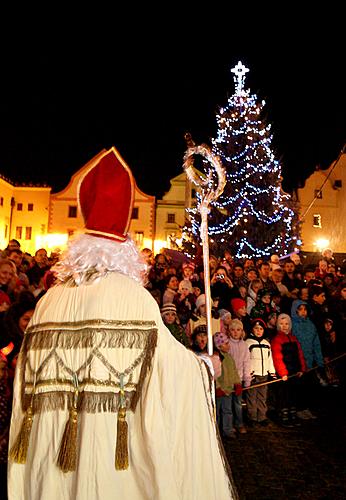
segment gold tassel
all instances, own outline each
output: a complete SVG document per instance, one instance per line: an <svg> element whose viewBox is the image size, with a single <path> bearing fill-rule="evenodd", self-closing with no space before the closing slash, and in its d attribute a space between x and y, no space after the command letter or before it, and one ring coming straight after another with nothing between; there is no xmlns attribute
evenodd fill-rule
<svg viewBox="0 0 346 500"><path fill-rule="evenodd" d="M76 470L77 456L77 441L78 419L78 411L73 407L70 411L69 419L66 425L64 433L62 439L58 459L58 464L63 472L70 472Z"/></svg>
<svg viewBox="0 0 346 500"><path fill-rule="evenodd" d="M115 461L115 466L116 470L126 470L129 464L128 457L128 425L126 421L126 409L127 408L123 407L118 409L117 430L116 452Z"/></svg>
<svg viewBox="0 0 346 500"><path fill-rule="evenodd" d="M25 464L26 462L29 443L33 420L33 416L32 405L30 405L26 411L21 428L16 440L9 453L9 458L14 462L21 464Z"/></svg>
<svg viewBox="0 0 346 500"><path fill-rule="evenodd" d="M126 404L125 393L124 374L120 374L119 380L120 382L120 407L118 411L117 428L117 438L116 445L115 462L115 466L116 470L126 470L129 464L128 449L128 425L126 421Z"/></svg>
<svg viewBox="0 0 346 500"><path fill-rule="evenodd" d="M77 446L78 424L78 413L77 409L78 395L78 381L77 376L73 373L73 378L75 389L73 401L73 405L69 413L69 418L66 424L64 433L61 442L58 458L58 464L63 472L71 472L76 470L77 460Z"/></svg>

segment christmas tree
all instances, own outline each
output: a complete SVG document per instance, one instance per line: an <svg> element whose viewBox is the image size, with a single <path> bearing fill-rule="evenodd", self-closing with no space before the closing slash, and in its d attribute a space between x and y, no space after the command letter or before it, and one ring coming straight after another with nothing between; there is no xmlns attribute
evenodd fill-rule
<svg viewBox="0 0 346 500"><path fill-rule="evenodd" d="M218 126L217 137L212 140L212 152L220 158L225 169L227 181L223 194L212 204L208 220L208 229L211 252L221 257L226 248L237 258L268 258L271 254L285 255L297 250L300 244L298 224L298 210L289 194L285 193L282 188L281 167L271 148L272 136L270 131L271 127L260 118L265 102L259 102L257 96L244 89L245 75L249 70L240 62L233 69L235 84L235 92L229 99L226 107L220 108L216 117ZM185 228L184 247L190 253L199 245L199 236L200 218L197 196L197 206L188 210L190 222ZM205 164L205 175L208 176L208 166Z"/></svg>

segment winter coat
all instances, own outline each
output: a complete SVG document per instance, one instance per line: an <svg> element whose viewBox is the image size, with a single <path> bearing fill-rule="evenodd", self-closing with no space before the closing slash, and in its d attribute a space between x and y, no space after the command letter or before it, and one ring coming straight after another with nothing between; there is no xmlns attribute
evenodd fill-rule
<svg viewBox="0 0 346 500"><path fill-rule="evenodd" d="M298 316L297 310L300 305L305 305L309 310L308 304L304 301L297 299L292 304L291 314L292 322L292 333L297 337L302 349L308 370L314 366L324 367L323 358L320 340L316 327L309 317L305 318Z"/></svg>
<svg viewBox="0 0 346 500"><path fill-rule="evenodd" d="M216 389L220 389L226 394L224 395L229 395L232 391L234 387L234 384L238 384L241 382L236 366L235 362L231 355L227 353L223 353L223 359L221 363L221 374L216 380Z"/></svg>
<svg viewBox="0 0 346 500"><path fill-rule="evenodd" d="M253 335L249 335L251 336L245 341L248 346L250 354L250 367L252 376L258 376L275 375L275 370L272 357L271 348L269 341L262 337L260 338Z"/></svg>
<svg viewBox="0 0 346 500"><path fill-rule="evenodd" d="M243 339L236 340L230 337L230 342L229 353L233 358L235 362L240 379L244 383L244 387L249 387L251 382L250 355L248 347L246 343Z"/></svg>
<svg viewBox="0 0 346 500"><path fill-rule="evenodd" d="M306 364L303 352L298 339L291 333L286 334L278 330L271 343L273 361L277 374L281 377L291 375L302 371L306 371Z"/></svg>

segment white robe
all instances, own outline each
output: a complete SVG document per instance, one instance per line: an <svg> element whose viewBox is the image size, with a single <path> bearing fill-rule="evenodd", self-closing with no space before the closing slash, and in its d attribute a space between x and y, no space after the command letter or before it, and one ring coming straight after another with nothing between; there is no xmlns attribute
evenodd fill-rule
<svg viewBox="0 0 346 500"><path fill-rule="evenodd" d="M113 499L178 500L223 500L237 497L228 474L222 446L218 440L210 394L210 382L204 362L174 339L162 322L159 309L156 302L147 290L133 280L119 273L112 273L93 284L77 286L59 285L50 289L38 304L25 336L33 329L41 330L41 346L30 344L25 355L24 340L16 370L13 407L10 435L10 449L18 435L24 415L21 402L22 392L36 370L37 374L35 391L44 397L47 405L34 415L26 464L19 464L9 460L8 477L9 500L109 500ZM114 320L131 324L132 320L154 323L158 334L157 343L135 412L127 410L129 462L128 470L116 470L114 463L117 426L117 413L113 411L79 412L77 466L75 471L64 473L57 465L60 443L69 414L68 409L54 408L50 405L55 393L63 387L56 381L63 365L74 371L86 364L92 348L89 344L65 348L57 348L46 343L49 335L59 340L65 333L53 334L58 325L64 324L78 336L83 325L97 325L96 320L112 329ZM98 390L116 378L104 368L110 365L120 371L128 367L141 350L113 347L100 347L101 355L80 372L79 382L83 388L98 397ZM103 335L98 331L91 338L95 344ZM53 391L51 400L43 393ZM139 377L135 369L133 373L135 379ZM101 362L105 357L109 365ZM65 387L65 392L72 388Z"/></svg>

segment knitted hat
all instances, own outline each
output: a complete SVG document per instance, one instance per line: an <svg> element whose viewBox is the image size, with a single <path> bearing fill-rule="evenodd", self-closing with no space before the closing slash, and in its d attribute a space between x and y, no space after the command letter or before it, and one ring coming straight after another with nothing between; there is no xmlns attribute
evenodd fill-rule
<svg viewBox="0 0 346 500"><path fill-rule="evenodd" d="M260 325L265 330L267 326L265 322L262 318L254 318L253 320L252 318L251 324L252 330L255 326Z"/></svg>
<svg viewBox="0 0 346 500"><path fill-rule="evenodd" d="M287 319L290 325L290 331L292 327L292 322L290 316L288 314L282 313L280 314L279 315L277 321L277 330L279 330L279 323L281 319Z"/></svg>
<svg viewBox="0 0 346 500"><path fill-rule="evenodd" d="M270 297L272 296L272 292L267 288L263 288L258 291L257 296L258 300L260 300L265 296L269 295Z"/></svg>
<svg viewBox="0 0 346 500"><path fill-rule="evenodd" d="M195 336L200 333L203 333L207 334L207 325L205 324L199 324L193 331L193 336Z"/></svg>
<svg viewBox="0 0 346 500"><path fill-rule="evenodd" d="M162 305L160 312L161 310L161 315L163 315L169 312L177 313L177 310L175 304L166 302L163 306Z"/></svg>
<svg viewBox="0 0 346 500"><path fill-rule="evenodd" d="M230 301L232 309L235 313L241 308L246 307L246 303L244 299L240 298L234 298Z"/></svg>
<svg viewBox="0 0 346 500"><path fill-rule="evenodd" d="M221 309L218 311L220 315L220 319L223 320L228 317L231 318L231 312L229 310L225 309Z"/></svg>
<svg viewBox="0 0 346 500"><path fill-rule="evenodd" d="M114 147L107 151L103 151L90 161L90 167L80 181L78 188L78 201L85 225L85 232L95 236L107 238L122 242L126 240L131 218L134 198L135 184L131 171Z"/></svg>
<svg viewBox="0 0 346 500"><path fill-rule="evenodd" d="M221 332L217 332L216 334L215 332L214 338L213 336L215 346L218 347L223 344L226 344L230 342L229 338L226 334Z"/></svg>
<svg viewBox="0 0 346 500"><path fill-rule="evenodd" d="M197 297L196 302L196 310L198 310L199 309L201 305L206 305L206 299L205 294L201 294Z"/></svg>
<svg viewBox="0 0 346 500"><path fill-rule="evenodd" d="M181 288L185 288L189 290L189 293L193 293L193 290L192 285L190 280L184 280L186 279L179 281L179 291L183 289Z"/></svg>

